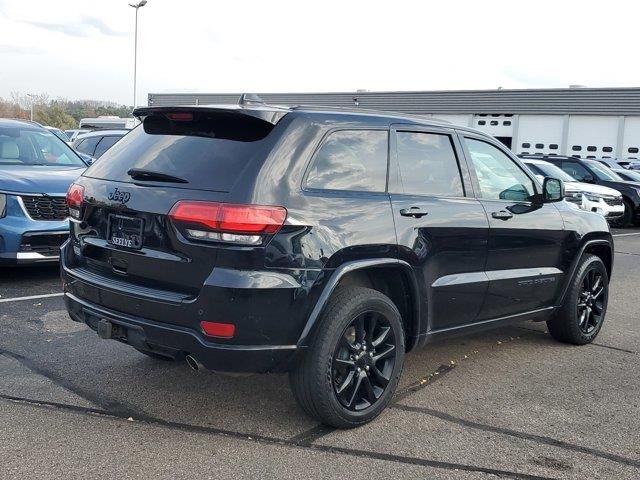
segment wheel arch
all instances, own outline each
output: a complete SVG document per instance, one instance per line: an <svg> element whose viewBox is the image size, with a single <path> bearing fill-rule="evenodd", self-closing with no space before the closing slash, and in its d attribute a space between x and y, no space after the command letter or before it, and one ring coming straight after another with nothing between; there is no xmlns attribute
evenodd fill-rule
<svg viewBox="0 0 640 480"><path fill-rule="evenodd" d="M342 285L354 285L363 286L374 289L388 296L394 303L401 314L406 337L406 350L409 351L415 347L419 338L420 326L420 300L418 287L412 268L408 263L401 260L390 258L380 258L376 259L359 260L348 262L336 268L328 279L316 303L307 320L304 328L297 343L298 347L307 347L319 319L333 293Z"/></svg>
<svg viewBox="0 0 640 480"><path fill-rule="evenodd" d="M609 279L612 273L614 256L613 243L611 239L592 239L584 242L578 251L572 262L564 283L557 305L560 306L562 305L572 280L577 270L580 260L584 254L592 254L600 258L603 262L607 271Z"/></svg>

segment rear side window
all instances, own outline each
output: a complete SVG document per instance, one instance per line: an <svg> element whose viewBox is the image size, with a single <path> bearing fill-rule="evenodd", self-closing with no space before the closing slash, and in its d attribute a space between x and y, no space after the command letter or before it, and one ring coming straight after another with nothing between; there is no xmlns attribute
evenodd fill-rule
<svg viewBox="0 0 640 480"><path fill-rule="evenodd" d="M121 138L121 136L104 136L99 143L95 151L94 157L99 158L103 154Z"/></svg>
<svg viewBox="0 0 640 480"><path fill-rule="evenodd" d="M312 162L306 181L306 188L336 190L379 192L384 192L386 187L388 144L388 132L376 130L344 130L333 132L327 137L315 156Z"/></svg>
<svg viewBox="0 0 640 480"><path fill-rule="evenodd" d="M396 133L397 143L397 153L399 172L398 184L400 193L433 196L452 196L459 197L464 196L464 192L459 167L451 139L449 135L421 132L406 132L400 131Z"/></svg>
<svg viewBox="0 0 640 480"><path fill-rule="evenodd" d="M180 187L225 192L229 191L240 177L246 166L255 158L265 159L269 152L271 143L268 137L274 126L268 122L252 116L231 111L202 111L198 112L179 112L155 113L145 118L143 124L130 132L106 151L99 162L95 162L84 174L89 177L127 182L135 181L126 173L131 169L141 169L186 179L186 183Z"/></svg>
<svg viewBox="0 0 640 480"><path fill-rule="evenodd" d="M98 143L102 137L98 136L90 137L82 140L76 145L75 149L80 152L93 156L96 147Z"/></svg>

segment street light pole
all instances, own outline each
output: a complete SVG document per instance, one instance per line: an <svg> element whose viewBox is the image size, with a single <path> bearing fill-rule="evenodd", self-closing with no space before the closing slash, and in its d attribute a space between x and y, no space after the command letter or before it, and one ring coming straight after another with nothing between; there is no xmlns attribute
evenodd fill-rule
<svg viewBox="0 0 640 480"><path fill-rule="evenodd" d="M35 97L35 94L27 94L27 96L31 99L30 106L30 120L33 121L33 112L34 102L33 98Z"/></svg>
<svg viewBox="0 0 640 480"><path fill-rule="evenodd" d="M135 109L137 105L136 104L137 77L137 49L138 37L137 33L138 29L138 10L147 4L147 0L141 0L136 4L129 4L129 6L135 9L135 24L134 57L134 66L133 89L133 108Z"/></svg>

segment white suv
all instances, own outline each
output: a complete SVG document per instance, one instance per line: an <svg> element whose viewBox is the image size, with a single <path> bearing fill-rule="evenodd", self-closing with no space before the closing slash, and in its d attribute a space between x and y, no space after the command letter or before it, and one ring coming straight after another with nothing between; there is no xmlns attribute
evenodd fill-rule
<svg viewBox="0 0 640 480"><path fill-rule="evenodd" d="M538 178L550 177L557 178L563 181L565 186L565 200L576 205L581 209L601 214L608 220L613 220L618 219L624 215L624 204L622 196L620 192L614 189L600 185L578 182L572 177L558 167L552 164L542 160L524 159L525 164Z"/></svg>

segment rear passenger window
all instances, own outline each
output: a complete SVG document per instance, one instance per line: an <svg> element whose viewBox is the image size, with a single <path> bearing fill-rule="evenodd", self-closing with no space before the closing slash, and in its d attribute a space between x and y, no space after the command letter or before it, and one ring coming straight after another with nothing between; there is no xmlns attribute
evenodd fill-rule
<svg viewBox="0 0 640 480"><path fill-rule="evenodd" d="M83 140L78 144L76 145L75 149L80 152L93 156L94 154L95 148L98 143L102 137L98 136L90 137Z"/></svg>
<svg viewBox="0 0 640 480"><path fill-rule="evenodd" d="M388 131L360 130L332 132L327 138L314 158L306 183L307 188L337 190L382 192L386 190L388 140Z"/></svg>
<svg viewBox="0 0 640 480"><path fill-rule="evenodd" d="M458 163L450 136L445 134L400 131L396 133L397 143L397 155L399 172L398 177L398 193L433 196L449 196L460 197L465 196Z"/></svg>

